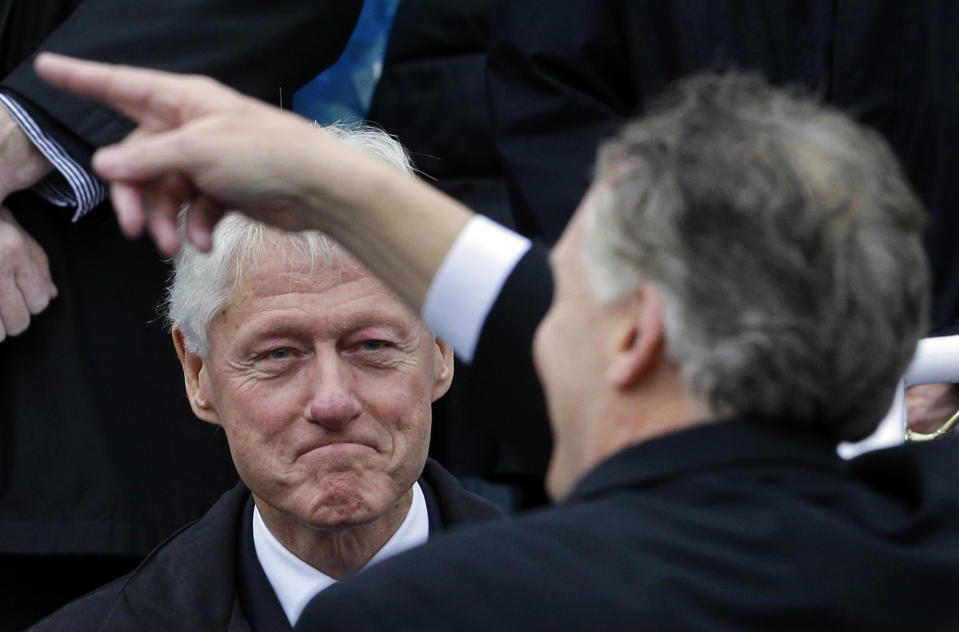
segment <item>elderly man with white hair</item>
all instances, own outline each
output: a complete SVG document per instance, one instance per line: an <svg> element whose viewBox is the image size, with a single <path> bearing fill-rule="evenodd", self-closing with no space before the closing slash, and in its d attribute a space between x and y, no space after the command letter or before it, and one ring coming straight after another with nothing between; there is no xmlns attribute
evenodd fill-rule
<svg viewBox="0 0 959 632"><path fill-rule="evenodd" d="M429 332L411 310L347 252L320 233L287 234L234 213L216 227L216 247L208 256L188 247L177 258L167 306L174 344L182 363L188 400L198 418L223 428L242 483L222 497L205 516L161 545L132 573L67 606L37 626L37 630L135 629L290 630L311 597L337 581L426 541L435 531L502 515L494 506L461 488L454 478L428 457L432 401L445 394L453 376L452 349ZM405 172L412 172L402 146L380 130L331 130L342 140Z"/></svg>

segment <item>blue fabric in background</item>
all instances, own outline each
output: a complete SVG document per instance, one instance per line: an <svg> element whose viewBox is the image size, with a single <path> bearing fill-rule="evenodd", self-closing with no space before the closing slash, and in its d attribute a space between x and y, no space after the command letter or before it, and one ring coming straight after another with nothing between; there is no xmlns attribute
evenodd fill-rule
<svg viewBox="0 0 959 632"><path fill-rule="evenodd" d="M384 57L392 25L400 0L366 0L353 33L343 53L337 62L293 94L293 111L324 125L339 121L354 122L365 118L377 83L381 75Z"/></svg>

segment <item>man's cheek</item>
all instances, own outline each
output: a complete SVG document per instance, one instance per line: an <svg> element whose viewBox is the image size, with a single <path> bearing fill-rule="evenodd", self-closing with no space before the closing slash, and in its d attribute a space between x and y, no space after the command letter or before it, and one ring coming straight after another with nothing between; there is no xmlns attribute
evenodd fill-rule
<svg viewBox="0 0 959 632"><path fill-rule="evenodd" d="M548 330L552 325L551 310L546 315L535 330L532 345L532 351L534 364L534 368L540 381L543 382L545 363L544 355L546 350L546 341L549 334Z"/></svg>

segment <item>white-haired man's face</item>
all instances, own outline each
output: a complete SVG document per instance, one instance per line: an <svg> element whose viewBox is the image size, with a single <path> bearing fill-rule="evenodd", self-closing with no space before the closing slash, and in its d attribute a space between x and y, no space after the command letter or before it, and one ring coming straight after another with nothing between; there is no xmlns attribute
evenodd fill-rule
<svg viewBox="0 0 959 632"><path fill-rule="evenodd" d="M434 339L413 313L353 259L343 256L337 266L311 271L309 258L270 245L246 271L228 306L213 320L209 328L210 353L204 359L182 351L191 403L200 418L224 427L239 475L250 489L265 520L274 528L306 524L314 528L343 529L406 513L411 487L424 467L429 441L432 402L446 392L452 377L452 352Z"/></svg>

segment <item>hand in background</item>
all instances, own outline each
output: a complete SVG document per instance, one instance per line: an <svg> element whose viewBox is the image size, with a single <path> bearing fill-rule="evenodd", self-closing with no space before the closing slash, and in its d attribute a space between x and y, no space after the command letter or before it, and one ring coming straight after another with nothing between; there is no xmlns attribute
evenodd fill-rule
<svg viewBox="0 0 959 632"><path fill-rule="evenodd" d="M938 383L912 386L906 390L907 425L911 430L924 434L934 432L959 410L959 398L952 384L946 383Z"/></svg>
<svg viewBox="0 0 959 632"><path fill-rule="evenodd" d="M0 206L0 340L23 333L29 325L31 316L41 313L58 293L51 279L47 255L40 246L20 225L6 207ZM52 170L51 165L35 147L6 109L0 107L0 200L5 200L9 194L30 187Z"/></svg>
<svg viewBox="0 0 959 632"><path fill-rule="evenodd" d="M0 342L8 336L15 336L26 330L30 322L30 316L41 313L58 293L51 279L47 256L38 243L21 227L8 209L0 205Z"/></svg>

